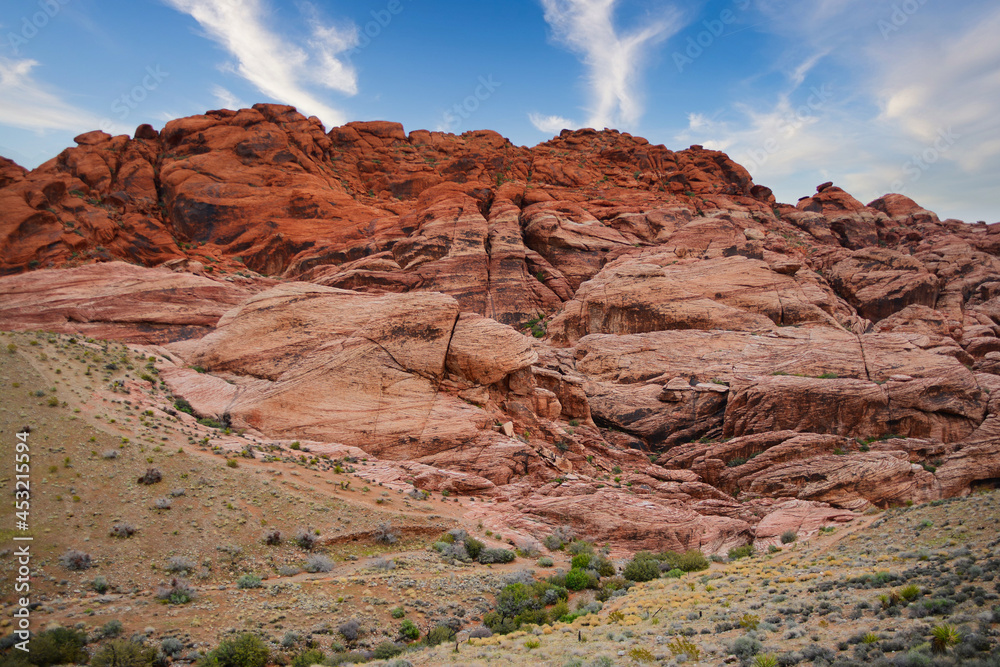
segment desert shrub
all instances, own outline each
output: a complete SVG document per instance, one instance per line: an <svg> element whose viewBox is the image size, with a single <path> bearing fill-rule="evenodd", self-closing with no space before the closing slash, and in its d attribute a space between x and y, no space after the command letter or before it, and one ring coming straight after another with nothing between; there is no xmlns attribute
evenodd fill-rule
<svg viewBox="0 0 1000 667"><path fill-rule="evenodd" d="M701 571L709 568L709 562L701 551L694 549L681 554L673 551L666 551L658 554L654 557L660 561L667 570L676 569L680 569L686 572Z"/></svg>
<svg viewBox="0 0 1000 667"><path fill-rule="evenodd" d="M752 545L745 545L743 546L731 548L728 553L728 558L731 560L738 560L747 557L752 556L754 552L754 549Z"/></svg>
<svg viewBox="0 0 1000 667"><path fill-rule="evenodd" d="M185 580L178 578L174 578L168 584L158 587L156 591L156 598L163 602L171 604L185 604L195 599L196 595L194 590Z"/></svg>
<svg viewBox="0 0 1000 667"><path fill-rule="evenodd" d="M91 586L94 591L100 594L104 594L111 588L105 576L99 575L91 582Z"/></svg>
<svg viewBox="0 0 1000 667"><path fill-rule="evenodd" d="M121 635L123 628L123 624L118 620L110 620L101 627L100 632L101 637L106 638L115 638Z"/></svg>
<svg viewBox="0 0 1000 667"><path fill-rule="evenodd" d="M168 493L172 497L181 497L186 495L186 489L179 487L173 489Z"/></svg>
<svg viewBox="0 0 1000 667"><path fill-rule="evenodd" d="M393 642L385 641L376 646L373 652L373 656L375 659L382 660L390 659L400 654L404 651L405 648Z"/></svg>
<svg viewBox="0 0 1000 667"><path fill-rule="evenodd" d="M317 544L317 537L314 531L306 529L299 529L296 534L295 539L296 544L301 548L308 551L312 550Z"/></svg>
<svg viewBox="0 0 1000 667"><path fill-rule="evenodd" d="M493 636L493 632L487 627L483 626L478 626L472 629L469 634L470 638L487 638Z"/></svg>
<svg viewBox="0 0 1000 667"><path fill-rule="evenodd" d="M193 571L197 567L196 563L187 558L178 556L174 556L169 559L166 568L168 572L179 574Z"/></svg>
<svg viewBox="0 0 1000 667"><path fill-rule="evenodd" d="M244 633L238 637L222 641L217 648L210 652L198 663L198 667L265 667L269 661L270 653L267 647L259 637L250 633Z"/></svg>
<svg viewBox="0 0 1000 667"><path fill-rule="evenodd" d="M599 576L606 577L615 576L617 571L613 563L608 558L602 557L598 557L591 561L590 568L596 571Z"/></svg>
<svg viewBox="0 0 1000 667"><path fill-rule="evenodd" d="M574 567L565 576L566 588L576 591L582 590L586 588L589 581L589 578L586 572L582 569Z"/></svg>
<svg viewBox="0 0 1000 667"><path fill-rule="evenodd" d="M774 654L769 653L765 654L760 654L755 656L753 663L753 667L779 667L779 658Z"/></svg>
<svg viewBox="0 0 1000 667"><path fill-rule="evenodd" d="M282 540L280 531L276 530L272 530L265 535L263 539L264 543L270 546L275 546L280 545Z"/></svg>
<svg viewBox="0 0 1000 667"><path fill-rule="evenodd" d="M516 554L511 550L500 548L485 548L480 553L478 559L481 564L504 563L508 563L516 559Z"/></svg>
<svg viewBox="0 0 1000 667"><path fill-rule="evenodd" d="M395 543L398 539L398 533L393 530L391 523L386 522L379 523L374 532L374 538L377 543L385 545L390 545Z"/></svg>
<svg viewBox="0 0 1000 667"><path fill-rule="evenodd" d="M534 558L540 555L541 551L541 544L533 540L527 540L525 541L520 541L517 546L517 551L521 556L529 558Z"/></svg>
<svg viewBox="0 0 1000 667"><path fill-rule="evenodd" d="M572 557L571 562L571 568L578 569L586 569L590 564L594 554L588 553L581 553Z"/></svg>
<svg viewBox="0 0 1000 667"><path fill-rule="evenodd" d="M137 483L144 485L150 485L158 483L162 481L162 472L155 468L148 468L144 474L138 478Z"/></svg>
<svg viewBox="0 0 1000 667"><path fill-rule="evenodd" d="M641 582L650 581L660 576L660 569L659 562L654 559L646 557L641 557L641 554L637 554L625 567L622 573L625 579L637 582Z"/></svg>
<svg viewBox="0 0 1000 667"><path fill-rule="evenodd" d="M118 458L118 451L113 449L109 449L111 450L106 450L101 454L102 458L109 460Z"/></svg>
<svg viewBox="0 0 1000 667"><path fill-rule="evenodd" d="M935 652L940 653L944 653L950 648L958 644L962 639L962 635L955 626L947 624L942 624L933 627L931 631L932 645Z"/></svg>
<svg viewBox="0 0 1000 667"><path fill-rule="evenodd" d="M315 648L310 648L295 656L291 662L291 667L310 667L314 665L322 664L326 657L323 651Z"/></svg>
<svg viewBox="0 0 1000 667"><path fill-rule="evenodd" d="M190 403L185 399L179 398L175 400L174 407L179 411L184 412L190 415L194 415L194 410Z"/></svg>
<svg viewBox="0 0 1000 667"><path fill-rule="evenodd" d="M469 557L474 560L478 558L485 546L484 543L477 539L470 536L464 540L465 549Z"/></svg>
<svg viewBox="0 0 1000 667"><path fill-rule="evenodd" d="M401 624L399 634L404 638L411 641L418 639L420 634L419 628L414 622L409 619L405 619Z"/></svg>
<svg viewBox="0 0 1000 667"><path fill-rule="evenodd" d="M525 610L538 605L533 600L531 588L524 584L519 582L505 586L497 596L497 612L503 616L512 618L515 617Z"/></svg>
<svg viewBox="0 0 1000 667"><path fill-rule="evenodd" d="M588 554L594 554L594 549L591 543L584 540L575 540L566 545L566 551L575 556L576 555L587 553Z"/></svg>
<svg viewBox="0 0 1000 667"><path fill-rule="evenodd" d="M797 534L793 530L789 530L782 533L780 537L781 544L789 544L795 542L797 539Z"/></svg>
<svg viewBox="0 0 1000 667"><path fill-rule="evenodd" d="M32 637L30 645L30 662L38 667L47 667L51 665L78 664L87 662L87 655L83 647L86 642L86 636L83 632L61 627L42 632Z"/></svg>
<svg viewBox="0 0 1000 667"><path fill-rule="evenodd" d="M574 539L574 535L572 529L567 526L562 526L556 528L551 535L547 536L542 540L545 547L552 551L560 550L568 543Z"/></svg>
<svg viewBox="0 0 1000 667"><path fill-rule="evenodd" d="M397 607L392 609L390 613L393 619L400 619L404 617L406 612L402 606Z"/></svg>
<svg viewBox="0 0 1000 667"><path fill-rule="evenodd" d="M762 644L753 634L748 634L736 639L732 644L730 648L731 652L746 663L748 661L762 650Z"/></svg>
<svg viewBox="0 0 1000 667"><path fill-rule="evenodd" d="M333 569L334 565L333 561L327 557L321 554L314 554L308 558L303 567L306 572L313 573L329 572Z"/></svg>
<svg viewBox="0 0 1000 667"><path fill-rule="evenodd" d="M554 567L554 562L552 558L547 556L543 556L538 559L537 564L540 567Z"/></svg>
<svg viewBox="0 0 1000 667"><path fill-rule="evenodd" d="M338 633L346 640L352 642L357 640L360 634L360 624L355 620L352 619L339 625L337 629Z"/></svg>
<svg viewBox="0 0 1000 667"><path fill-rule="evenodd" d="M157 651L153 648L138 642L124 639L115 639L104 645L96 652L91 660L92 667L150 667L157 658Z"/></svg>
<svg viewBox="0 0 1000 667"><path fill-rule="evenodd" d="M396 569L397 565L394 560L383 558L376 558L371 565L372 569L383 571L391 571Z"/></svg>
<svg viewBox="0 0 1000 667"><path fill-rule="evenodd" d="M70 570L77 571L88 569L92 564L92 560L90 555L84 552L73 549L69 549L60 558L61 565Z"/></svg>
<svg viewBox="0 0 1000 667"><path fill-rule="evenodd" d="M172 502L169 498L163 497L155 500L153 505L154 509L160 510L164 510L171 509L172 505Z"/></svg>
<svg viewBox="0 0 1000 667"><path fill-rule="evenodd" d="M239 577L237 583L237 587L241 589L247 589L260 588L262 584L262 578L250 572Z"/></svg>
<svg viewBox="0 0 1000 667"><path fill-rule="evenodd" d="M128 538L135 534L137 530L133 525L125 522L114 523L108 534L112 537L124 539Z"/></svg>
<svg viewBox="0 0 1000 667"><path fill-rule="evenodd" d="M370 654L358 651L353 651L349 652L340 652L332 654L324 663L329 665L356 664L364 663L370 661Z"/></svg>
<svg viewBox="0 0 1000 667"><path fill-rule="evenodd" d="M436 646L442 643L451 641L454 637L456 633L453 629L440 623L427 633L424 641L427 646Z"/></svg>
<svg viewBox="0 0 1000 667"><path fill-rule="evenodd" d="M678 568L674 568L666 572L665 576L669 578L681 578L685 573L684 571Z"/></svg>
<svg viewBox="0 0 1000 667"><path fill-rule="evenodd" d="M184 643L174 637L166 637L161 642L161 651L167 656L172 657L178 655L184 648Z"/></svg>

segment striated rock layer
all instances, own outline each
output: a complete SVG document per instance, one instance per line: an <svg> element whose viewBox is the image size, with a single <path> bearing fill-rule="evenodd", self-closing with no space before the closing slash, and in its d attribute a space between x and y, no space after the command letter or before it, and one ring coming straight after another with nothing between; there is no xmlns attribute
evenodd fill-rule
<svg viewBox="0 0 1000 667"><path fill-rule="evenodd" d="M518 147L492 131L445 135L378 121L327 129L289 107L257 104L253 109L214 111L117 137L94 131L34 171L0 160L0 328L51 330L152 346L163 382L204 416L334 456L366 454L378 479L498 499L476 511L485 524L538 539L562 525L585 537L629 548L723 551L738 544L773 545L787 529L807 535L865 509L958 495L1000 483L1000 226L942 220L904 196L892 194L865 205L829 182L793 206L782 204L725 154L695 146L677 152L619 131L570 130L534 148Z"/></svg>

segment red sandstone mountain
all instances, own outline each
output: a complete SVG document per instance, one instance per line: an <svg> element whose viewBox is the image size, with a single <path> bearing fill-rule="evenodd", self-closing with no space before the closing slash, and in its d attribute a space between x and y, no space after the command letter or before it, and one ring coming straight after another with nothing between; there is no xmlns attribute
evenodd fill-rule
<svg viewBox="0 0 1000 667"><path fill-rule="evenodd" d="M258 105L172 121L160 132L143 125L132 138L95 132L32 172L0 158L0 302L0 328L73 332L155 346L169 388L199 410L270 437L349 445L392 464L385 471L427 487L504 498L503 517L510 526L538 536L565 522L594 539L637 547L722 549L751 537L767 544L788 527L808 532L866 507L957 495L1000 479L1000 227L943 220L899 194L864 204L828 183L795 206L783 205L723 153L696 147L676 152L622 132L579 130L527 149L486 130L456 135L415 131L387 122L353 123L329 131L287 106Z"/></svg>

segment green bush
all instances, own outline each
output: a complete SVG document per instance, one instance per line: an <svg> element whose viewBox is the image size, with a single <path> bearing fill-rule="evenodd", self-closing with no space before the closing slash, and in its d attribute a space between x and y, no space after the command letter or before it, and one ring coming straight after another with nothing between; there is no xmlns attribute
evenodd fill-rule
<svg viewBox="0 0 1000 667"><path fill-rule="evenodd" d="M586 569L590 564L593 556L589 553L581 553L574 556L571 560L571 568L578 569Z"/></svg>
<svg viewBox="0 0 1000 667"><path fill-rule="evenodd" d="M241 589L245 589L260 588L262 584L262 579L255 574L249 573L241 576L237 582L237 587Z"/></svg>
<svg viewBox="0 0 1000 667"><path fill-rule="evenodd" d="M426 645L431 646L436 646L444 642L450 641L455 637L455 632L447 626L443 625L438 625L426 634L425 641Z"/></svg>
<svg viewBox="0 0 1000 667"><path fill-rule="evenodd" d="M674 568L666 572L665 576L669 578L681 578L685 573L684 571L678 568Z"/></svg>
<svg viewBox="0 0 1000 667"><path fill-rule="evenodd" d="M400 635L406 639L412 641L418 639L420 634L419 629L414 622L409 619L405 619L401 624L400 629Z"/></svg>
<svg viewBox="0 0 1000 667"><path fill-rule="evenodd" d="M236 638L222 641L217 648L209 653L198 663L200 667L266 667L270 656L269 651L260 638L250 633L245 633Z"/></svg>
<svg viewBox="0 0 1000 667"><path fill-rule="evenodd" d="M466 551L471 559L476 560L479 556L485 546L484 543L470 536L465 539L464 543Z"/></svg>
<svg viewBox="0 0 1000 667"><path fill-rule="evenodd" d="M87 661L87 654L83 648L86 642L86 635L82 632L60 627L42 632L32 638L30 644L30 662L39 667L45 667L75 663L83 663Z"/></svg>
<svg viewBox="0 0 1000 667"><path fill-rule="evenodd" d="M310 667L313 665L322 664L326 657L323 651L318 649L309 649L293 657L291 663L291 667Z"/></svg>
<svg viewBox="0 0 1000 667"><path fill-rule="evenodd" d="M390 659L402 653L404 648L392 642L385 641L376 646L373 652L373 658L380 660L385 660Z"/></svg>
<svg viewBox="0 0 1000 667"><path fill-rule="evenodd" d="M397 619L403 618L405 615L405 611L403 607L399 606L391 610L391 614L392 618Z"/></svg>
<svg viewBox="0 0 1000 667"><path fill-rule="evenodd" d="M585 570L575 567L565 575L566 586L569 590L578 591L582 590L588 587L589 578L588 574Z"/></svg>
<svg viewBox="0 0 1000 667"><path fill-rule="evenodd" d="M528 586L519 582L505 586L497 596L497 612L502 616L511 618L515 617L525 610L535 605L531 591Z"/></svg>
<svg viewBox="0 0 1000 667"><path fill-rule="evenodd" d="M599 576L604 577L609 577L617 575L617 571L613 563L608 559L604 557L599 557L592 561L590 567L596 570Z"/></svg>
<svg viewBox="0 0 1000 667"><path fill-rule="evenodd" d="M668 569L680 569L686 572L702 571L709 568L710 563L701 551L694 549L681 554L673 551L667 551L657 554L655 558L665 564Z"/></svg>
<svg viewBox="0 0 1000 667"><path fill-rule="evenodd" d="M516 554L511 550L500 548L484 548L480 553L478 557L479 562L483 564L502 563L508 563L516 559Z"/></svg>
<svg viewBox="0 0 1000 667"><path fill-rule="evenodd" d="M114 639L101 647L94 655L90 664L94 667L150 667L157 658L157 651L153 648L134 641L122 639Z"/></svg>
<svg viewBox="0 0 1000 667"><path fill-rule="evenodd" d="M641 557L641 554L637 554L625 567L623 571L624 578L632 581L639 582L652 581L660 576L660 570L659 561L646 557Z"/></svg>
<svg viewBox="0 0 1000 667"><path fill-rule="evenodd" d="M754 555L754 549L752 545L743 545L745 546L735 547L729 550L728 557L731 560L737 560Z"/></svg>
<svg viewBox="0 0 1000 667"><path fill-rule="evenodd" d="M780 539L782 544L789 544L795 542L797 539L797 534L793 530L789 530L782 533Z"/></svg>
<svg viewBox="0 0 1000 667"><path fill-rule="evenodd" d="M193 407L187 400L182 398L178 398L175 402L174 405L177 410L192 415L195 413Z"/></svg>

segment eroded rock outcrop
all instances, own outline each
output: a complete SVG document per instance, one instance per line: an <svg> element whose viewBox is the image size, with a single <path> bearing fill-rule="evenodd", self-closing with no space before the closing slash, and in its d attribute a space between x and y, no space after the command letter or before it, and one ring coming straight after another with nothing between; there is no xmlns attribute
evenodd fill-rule
<svg viewBox="0 0 1000 667"><path fill-rule="evenodd" d="M866 205L829 182L794 206L783 204L724 153L695 146L678 152L619 131L571 130L533 148L519 147L490 130L451 135L376 120L327 129L289 107L257 104L253 109L213 111L115 138L98 130L77 136L76 145L33 171L0 160L0 328L50 330L154 345L162 380L197 413L278 441L300 440L320 454L370 457L372 479L502 500L481 510L484 522L537 538L564 524L590 539L630 548L724 551L741 543L773 544L786 529L808 536L825 524L849 521L855 510L964 494L1000 479L1000 226L942 220L902 195L886 195Z"/></svg>

